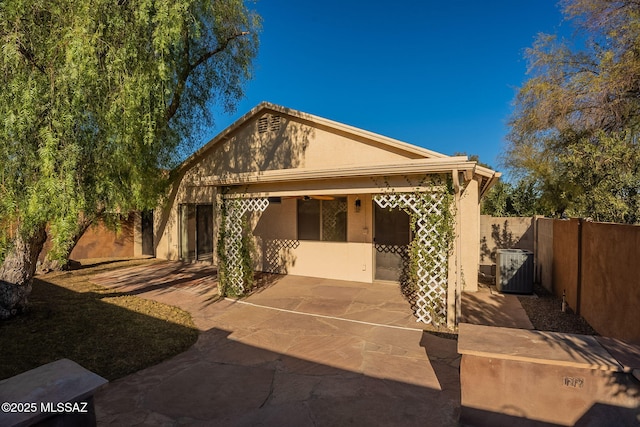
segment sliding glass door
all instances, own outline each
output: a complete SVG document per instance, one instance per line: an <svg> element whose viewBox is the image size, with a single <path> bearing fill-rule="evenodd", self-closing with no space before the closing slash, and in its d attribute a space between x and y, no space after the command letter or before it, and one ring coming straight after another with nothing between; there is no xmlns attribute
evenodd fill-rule
<svg viewBox="0 0 640 427"><path fill-rule="evenodd" d="M190 260L211 261L213 258L213 205L180 204L179 209L180 235L180 258L183 260Z"/></svg>

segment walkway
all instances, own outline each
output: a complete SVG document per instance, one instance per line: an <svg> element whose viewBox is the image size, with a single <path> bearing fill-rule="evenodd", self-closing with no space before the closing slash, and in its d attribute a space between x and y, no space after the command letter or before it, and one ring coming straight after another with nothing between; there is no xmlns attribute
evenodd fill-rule
<svg viewBox="0 0 640 427"><path fill-rule="evenodd" d="M490 288L484 285L479 285L478 292L462 294L462 315L460 323L469 323L479 325L504 327L522 329L535 329L519 301L517 296L513 294L503 294L496 291L494 287ZM526 296L529 298L536 298L536 296Z"/></svg>
<svg viewBox="0 0 640 427"><path fill-rule="evenodd" d="M438 426L457 425L460 402L459 363L455 340L422 331L397 286L359 283L291 276L271 276L271 282L259 292L241 301L216 300L214 283L198 277L197 266L176 285L166 277L145 284L145 272L133 270L111 277L97 276L96 283L132 292L190 310L202 334L191 349L167 361L111 383L95 397L98 425L221 425L242 426L373 425ZM156 272L170 265L154 264ZM181 286L195 280L199 286Z"/></svg>

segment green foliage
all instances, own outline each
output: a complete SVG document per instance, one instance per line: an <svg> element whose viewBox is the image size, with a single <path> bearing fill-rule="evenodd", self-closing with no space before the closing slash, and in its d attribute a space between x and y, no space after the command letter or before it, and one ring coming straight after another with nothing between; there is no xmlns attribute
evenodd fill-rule
<svg viewBox="0 0 640 427"><path fill-rule="evenodd" d="M245 215L241 221L242 234L238 252L240 259L238 263L231 263L228 256L227 247L230 232L226 227L229 205L239 202L233 199L229 199L224 203L220 203L220 225L218 235L217 253L218 259L218 287L219 295L223 297L228 296L239 297L251 291L255 284L253 260L255 255L255 246L249 223ZM230 280L230 276L239 276L242 278L243 290L238 289L237 285Z"/></svg>
<svg viewBox="0 0 640 427"><path fill-rule="evenodd" d="M255 245L249 224L246 217L242 217L242 231L243 229L239 254L240 258L240 264L242 267L242 276L244 291L246 294L255 286L253 261L255 253Z"/></svg>
<svg viewBox="0 0 640 427"><path fill-rule="evenodd" d="M419 271L422 269L434 273L443 269L441 257L445 253L445 266L448 265L448 258L451 253L455 236L455 211L454 196L451 188L447 187L446 189L435 192L438 196L442 196L441 210L439 214L432 210L431 194L415 192L417 212L411 210L410 215L410 226L414 237L409 246L409 269L408 273L410 286L415 291L419 290L420 278ZM418 226L419 221L426 223L427 229L432 229L439 238L433 239L430 248L423 245L419 239ZM436 324L446 324L446 318L442 318L438 314L440 308L437 301L428 300L430 315ZM448 276L448 269L444 267L444 274Z"/></svg>
<svg viewBox="0 0 640 427"><path fill-rule="evenodd" d="M416 187L431 186L431 192L425 192L418 189L413 193L415 203L409 204L398 198L398 208L410 215L410 226L413 237L409 245L408 252L409 258L407 275L408 283L403 284L403 291L412 299L419 290L422 280L420 270L428 271L431 276L436 276L441 273L448 277L448 259L451 254L455 237L455 199L452 179L448 177L435 177L426 175ZM446 319L439 315L439 303L446 304L446 300L440 302L427 299L427 308L436 324L446 323ZM420 222L437 235L438 239L432 239L431 246L425 246L420 239L418 231ZM433 208L433 197L442 199L439 212ZM386 183L388 189L395 193L387 181ZM446 258L442 266L442 256ZM446 287L442 291L446 292Z"/></svg>
<svg viewBox="0 0 640 427"><path fill-rule="evenodd" d="M640 159L638 155L638 132L640 128L640 2L629 0L566 0L561 3L566 17L577 25L577 49L568 41L549 35L541 34L531 49L527 51L532 76L518 92L515 102L515 111L510 122L509 142L504 162L516 175L532 181L539 192L541 209L557 214L565 213L574 216L589 216L596 220L635 223L640 222L640 206L638 195L640 176Z"/></svg>
<svg viewBox="0 0 640 427"><path fill-rule="evenodd" d="M527 179L522 179L514 185L508 182L500 181L490 189L482 200L481 211L482 215L489 215L497 217L516 216L531 216L545 213L541 204L539 192L534 181Z"/></svg>
<svg viewBox="0 0 640 427"><path fill-rule="evenodd" d="M512 186L508 183L501 181L499 181L490 189L482 200L481 209L481 213L484 215L490 215L498 217L507 216L509 211L508 201L512 191Z"/></svg>
<svg viewBox="0 0 640 427"><path fill-rule="evenodd" d="M20 233L27 235L48 222L56 251L63 252L77 228L79 219L105 212L116 213L155 207L170 178L166 171L176 165L181 156L200 135L199 130L212 123L211 106L217 103L230 111L243 95L243 84L250 78L258 44L259 17L247 10L242 0L118 0L94 0L83 2L68 0L5 0L0 3L0 70L3 89L0 93L0 202L0 243L7 240L8 226L17 224Z"/></svg>

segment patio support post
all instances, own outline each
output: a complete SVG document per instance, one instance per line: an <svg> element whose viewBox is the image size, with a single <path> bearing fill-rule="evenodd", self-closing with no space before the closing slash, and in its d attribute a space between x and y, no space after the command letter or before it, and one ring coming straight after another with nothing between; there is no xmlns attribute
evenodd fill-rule
<svg viewBox="0 0 640 427"><path fill-rule="evenodd" d="M449 314L447 318L447 325L453 328L461 317L461 311L462 273L461 268L462 258L461 254L462 250L461 246L461 215L460 206L461 188L458 169L454 169L452 172L452 177L454 190L455 206L455 225L456 229L455 234L455 282L454 293L455 297L454 304L454 311Z"/></svg>
<svg viewBox="0 0 640 427"><path fill-rule="evenodd" d="M222 214L221 208L223 203L222 195L217 186L214 190L213 205L214 216L213 233L213 238L214 246L212 262L215 266L219 266L218 252L217 247L219 243L220 229L221 228Z"/></svg>
<svg viewBox="0 0 640 427"><path fill-rule="evenodd" d="M242 295L245 293L244 272L241 257L242 234L243 232L242 221L243 217L246 212L262 212L268 207L269 203L267 198L250 198L244 199L236 197L223 196L224 209L225 215L222 219L224 226L223 243L226 260L218 260L223 264L220 269L225 272L224 279L235 295Z"/></svg>
<svg viewBox="0 0 640 427"><path fill-rule="evenodd" d="M433 192L416 194L410 193L388 193L374 195L373 200L382 208L400 208L415 218L415 234L414 241L428 252L431 259L427 259L421 255L417 261L417 272L415 312L417 320L429 324L441 324L447 320L447 307L448 253L441 241L444 238L437 233L437 221L432 218L442 218L443 209L450 209L450 206L443 206L445 194Z"/></svg>

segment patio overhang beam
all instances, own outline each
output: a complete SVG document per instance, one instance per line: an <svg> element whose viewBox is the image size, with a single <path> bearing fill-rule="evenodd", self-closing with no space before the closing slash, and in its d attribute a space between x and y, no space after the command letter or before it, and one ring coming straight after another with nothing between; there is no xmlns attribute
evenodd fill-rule
<svg viewBox="0 0 640 427"><path fill-rule="evenodd" d="M488 192L490 188L494 186L499 180L502 175L500 172L497 172L485 167L476 164L475 173L481 177L480 181L481 185L479 190L479 194L480 200Z"/></svg>
<svg viewBox="0 0 640 427"><path fill-rule="evenodd" d="M408 160L401 163L357 166L353 166L337 168L307 169L293 169L234 174L226 176L211 176L194 179L193 184L201 186L222 186L301 181L365 177L450 173L456 170L473 174L478 172L476 162L468 161L466 156L459 156L445 158Z"/></svg>
<svg viewBox="0 0 640 427"><path fill-rule="evenodd" d="M285 190L263 191L257 190L246 191L246 187L241 187L230 190L228 194L232 194L239 198L268 197L287 197L310 196L341 196L357 194L373 194L396 193L424 192L428 193L442 189L442 187L430 186L414 186L412 187L399 187L389 188L367 187L355 187L347 189L341 188L331 188L296 190Z"/></svg>

